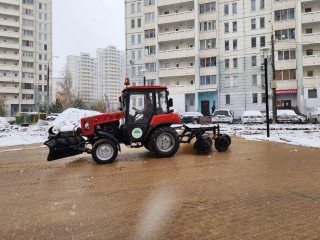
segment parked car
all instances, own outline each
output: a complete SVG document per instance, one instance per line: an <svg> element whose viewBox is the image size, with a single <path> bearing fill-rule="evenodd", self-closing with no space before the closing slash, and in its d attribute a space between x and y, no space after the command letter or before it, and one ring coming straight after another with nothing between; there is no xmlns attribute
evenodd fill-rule
<svg viewBox="0 0 320 240"><path fill-rule="evenodd" d="M56 113L52 113L49 115L48 116L46 119L46 121L53 121L60 115Z"/></svg>
<svg viewBox="0 0 320 240"><path fill-rule="evenodd" d="M212 116L212 123L233 123L234 118L233 117L232 112L231 114L230 110L224 109L217 109L219 110L215 110Z"/></svg>
<svg viewBox="0 0 320 240"><path fill-rule="evenodd" d="M280 123L302 123L302 119L300 119L298 115L292 110L288 109L279 109L281 110L277 110L277 122Z"/></svg>
<svg viewBox="0 0 320 240"><path fill-rule="evenodd" d="M247 110L249 111L244 111L243 115L242 113L241 122L242 124L257 123L263 124L265 122L265 118L261 112L257 110Z"/></svg>
<svg viewBox="0 0 320 240"><path fill-rule="evenodd" d="M180 113L180 118L182 123L200 123L200 117L203 117L203 114L198 112L185 112L181 114Z"/></svg>
<svg viewBox="0 0 320 240"><path fill-rule="evenodd" d="M307 120L308 122L319 123L320 121L320 107L316 107L314 108L309 112L307 114Z"/></svg>

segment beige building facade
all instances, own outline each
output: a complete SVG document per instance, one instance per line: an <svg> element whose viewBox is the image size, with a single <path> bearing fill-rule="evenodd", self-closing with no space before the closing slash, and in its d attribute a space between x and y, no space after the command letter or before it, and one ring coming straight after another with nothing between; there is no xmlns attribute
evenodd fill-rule
<svg viewBox="0 0 320 240"><path fill-rule="evenodd" d="M126 42L126 75L130 78L132 83L138 85L152 85L156 84L168 86L175 103L175 108L178 112L189 111L198 111L209 116L212 112L212 107L231 109L236 116L240 116L244 110L265 110L266 103L265 86L265 74L264 57L268 60L267 67L270 111L273 97L278 108L297 108L303 113L320 104L319 63L319 8L318 0L276 0L272 1L260 0L233 1L225 0L176 0L172 1L160 0L125 0ZM274 92L271 91L271 81L276 88Z"/></svg>
<svg viewBox="0 0 320 240"><path fill-rule="evenodd" d="M0 2L0 95L5 98L7 106L7 116L14 116L19 112L33 112L38 111L39 105L47 103L47 96L48 92L47 79L48 65L51 70L52 60L52 0L2 0ZM52 90L50 86L49 94ZM51 102L51 94L49 95Z"/></svg>

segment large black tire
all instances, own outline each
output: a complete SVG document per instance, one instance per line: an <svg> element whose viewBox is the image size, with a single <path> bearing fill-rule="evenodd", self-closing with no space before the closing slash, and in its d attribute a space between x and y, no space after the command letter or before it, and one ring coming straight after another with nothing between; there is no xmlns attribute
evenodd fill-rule
<svg viewBox="0 0 320 240"><path fill-rule="evenodd" d="M211 148L212 147L212 140L210 138L207 138L207 139L201 139L196 141L193 147L196 152L200 154L208 154L209 152L211 152L212 149ZM210 143L210 140L211 140L211 143ZM209 141L208 139L210 139Z"/></svg>
<svg viewBox="0 0 320 240"><path fill-rule="evenodd" d="M220 152L224 152L228 149L229 145L229 141L227 137L225 136L218 136L215 141L215 148Z"/></svg>
<svg viewBox="0 0 320 240"><path fill-rule="evenodd" d="M226 137L228 139L229 143L230 146L231 144L231 137L227 134L223 134L222 136Z"/></svg>
<svg viewBox="0 0 320 240"><path fill-rule="evenodd" d="M149 149L153 152L159 157L170 157L174 155L178 150L180 145L179 138L177 132L173 129L169 127L160 127L153 132L150 138Z"/></svg>
<svg viewBox="0 0 320 240"><path fill-rule="evenodd" d="M106 164L110 163L117 157L118 153L118 149L114 141L107 139L100 139L93 145L92 152L92 156L95 161L100 164Z"/></svg>

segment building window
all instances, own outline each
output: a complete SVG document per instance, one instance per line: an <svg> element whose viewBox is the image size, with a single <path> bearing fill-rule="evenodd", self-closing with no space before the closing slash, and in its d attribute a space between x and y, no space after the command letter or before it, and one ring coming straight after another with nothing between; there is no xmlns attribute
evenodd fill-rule
<svg viewBox="0 0 320 240"><path fill-rule="evenodd" d="M229 6L230 5L226 4L224 6L224 15L228 15L229 13Z"/></svg>
<svg viewBox="0 0 320 240"><path fill-rule="evenodd" d="M237 13L237 3L232 3L232 13L235 14Z"/></svg>
<svg viewBox="0 0 320 240"><path fill-rule="evenodd" d="M200 4L200 14L211 12L214 12L216 9L216 2L209 2L211 3Z"/></svg>
<svg viewBox="0 0 320 240"><path fill-rule="evenodd" d="M252 93L252 103L256 104L257 102L258 104L258 94L256 93Z"/></svg>
<svg viewBox="0 0 320 240"><path fill-rule="evenodd" d="M137 21L137 27L140 28L141 26L141 18L138 18Z"/></svg>
<svg viewBox="0 0 320 240"><path fill-rule="evenodd" d="M141 3L139 1L137 4L137 13L140 13L141 11Z"/></svg>
<svg viewBox="0 0 320 240"><path fill-rule="evenodd" d="M252 76L252 85L255 85L253 86L257 85L257 75L255 74L253 75Z"/></svg>
<svg viewBox="0 0 320 240"><path fill-rule="evenodd" d="M266 45L266 43L265 36L260 36L260 47L265 47Z"/></svg>
<svg viewBox="0 0 320 240"><path fill-rule="evenodd" d="M252 30L256 29L256 19L254 18L252 19L251 20L251 28Z"/></svg>
<svg viewBox="0 0 320 240"><path fill-rule="evenodd" d="M215 85L216 83L216 75L209 75L205 76L200 76L200 85Z"/></svg>
<svg viewBox="0 0 320 240"><path fill-rule="evenodd" d="M264 9L265 7L265 0L260 0L260 9Z"/></svg>
<svg viewBox="0 0 320 240"><path fill-rule="evenodd" d="M230 104L230 95L228 94L224 96L226 96L226 104Z"/></svg>
<svg viewBox="0 0 320 240"><path fill-rule="evenodd" d="M200 66L203 67L209 67L216 66L216 57L212 57L208 58L201 58L200 61Z"/></svg>
<svg viewBox="0 0 320 240"><path fill-rule="evenodd" d="M237 68L238 66L238 58L233 58L233 68Z"/></svg>
<svg viewBox="0 0 320 240"><path fill-rule="evenodd" d="M217 39L214 38L210 39L200 40L200 48L201 50L212 49L216 48L216 40Z"/></svg>
<svg viewBox="0 0 320 240"><path fill-rule="evenodd" d="M204 21L206 22L201 22L200 25L200 31L207 31L214 30L216 27L216 22L214 21Z"/></svg>
<svg viewBox="0 0 320 240"><path fill-rule="evenodd" d="M251 58L252 66L257 66L257 57L256 56L252 56Z"/></svg>
<svg viewBox="0 0 320 240"><path fill-rule="evenodd" d="M312 32L312 28L307 28L306 30L306 34L312 34L313 30Z"/></svg>
<svg viewBox="0 0 320 240"><path fill-rule="evenodd" d="M155 29L151 29L149 30L145 30L145 39L154 38L155 38Z"/></svg>
<svg viewBox="0 0 320 240"><path fill-rule="evenodd" d="M291 69L287 70L277 70L275 71L276 79L277 80L296 80L296 70L294 69Z"/></svg>
<svg viewBox="0 0 320 240"><path fill-rule="evenodd" d="M317 98L317 89L309 89L308 92L308 98Z"/></svg>
<svg viewBox="0 0 320 240"><path fill-rule="evenodd" d="M309 77L313 77L313 70L308 70L307 73L308 78Z"/></svg>
<svg viewBox="0 0 320 240"><path fill-rule="evenodd" d="M279 10L275 11L275 16L274 14L275 21L283 21L293 19L295 18L294 10L296 9L292 8L291 9L287 9Z"/></svg>
<svg viewBox="0 0 320 240"><path fill-rule="evenodd" d="M309 13L312 12L312 8L305 8L305 13Z"/></svg>
<svg viewBox="0 0 320 240"><path fill-rule="evenodd" d="M239 77L237 76L233 76L233 85L234 87L238 87L239 85Z"/></svg>
<svg viewBox="0 0 320 240"><path fill-rule="evenodd" d="M251 47L254 48L256 47L256 37L252 37L251 40Z"/></svg>
<svg viewBox="0 0 320 240"><path fill-rule="evenodd" d="M313 55L313 49L307 49L306 51L306 55Z"/></svg>
<svg viewBox="0 0 320 240"><path fill-rule="evenodd" d="M131 19L131 29L135 28L135 20L133 19Z"/></svg>
<svg viewBox="0 0 320 240"><path fill-rule="evenodd" d="M295 50L296 49L291 49L289 50L282 50L278 51L278 61L288 60L292 59L296 59Z"/></svg>
<svg viewBox="0 0 320 240"><path fill-rule="evenodd" d="M227 22L225 23L224 24L224 31L225 33L229 33L229 23Z"/></svg>
<svg viewBox="0 0 320 240"><path fill-rule="evenodd" d="M152 55L156 54L156 46L154 45L152 46L145 46L144 50L145 48L145 55Z"/></svg>
<svg viewBox="0 0 320 240"><path fill-rule="evenodd" d="M234 39L233 42L233 50L236 50L237 48L237 39Z"/></svg>
<svg viewBox="0 0 320 240"><path fill-rule="evenodd" d="M256 9L256 0L251 0L251 11L255 11Z"/></svg>
<svg viewBox="0 0 320 240"><path fill-rule="evenodd" d="M153 12L151 13L146 13L145 16L145 23L147 23L154 22L155 18L155 13Z"/></svg>
<svg viewBox="0 0 320 240"><path fill-rule="evenodd" d="M230 88L230 77L225 77L225 88Z"/></svg>
<svg viewBox="0 0 320 240"><path fill-rule="evenodd" d="M226 41L225 42L225 51L229 51L229 40L228 40Z"/></svg>
<svg viewBox="0 0 320 240"><path fill-rule="evenodd" d="M155 4L155 0L144 0L144 5L146 6L150 5L154 5Z"/></svg>
<svg viewBox="0 0 320 240"><path fill-rule="evenodd" d="M233 32L237 32L237 21L235 21L232 23L233 27Z"/></svg>
<svg viewBox="0 0 320 240"><path fill-rule="evenodd" d="M261 93L261 101L262 103L266 103L266 97L265 93Z"/></svg>
<svg viewBox="0 0 320 240"><path fill-rule="evenodd" d="M261 30L263 28L265 28L265 17L260 17L260 26Z"/></svg>
<svg viewBox="0 0 320 240"><path fill-rule="evenodd" d="M135 3L131 3L131 14L135 13Z"/></svg>
<svg viewBox="0 0 320 240"><path fill-rule="evenodd" d="M131 35L131 44L134 45L135 43L135 35Z"/></svg>

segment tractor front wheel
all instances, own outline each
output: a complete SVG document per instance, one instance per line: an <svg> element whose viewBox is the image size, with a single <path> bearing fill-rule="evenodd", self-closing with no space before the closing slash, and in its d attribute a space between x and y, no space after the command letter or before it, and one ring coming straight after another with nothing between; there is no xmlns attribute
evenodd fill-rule
<svg viewBox="0 0 320 240"><path fill-rule="evenodd" d="M169 127L160 127L153 132L151 136L149 146L152 151L159 157L170 157L174 155L178 150L180 145L179 138L177 132L173 129Z"/></svg>
<svg viewBox="0 0 320 240"><path fill-rule="evenodd" d="M94 143L92 150L92 156L95 161L100 164L106 164L110 163L117 157L118 153L118 149L116 145L112 140L106 139L101 139Z"/></svg>

